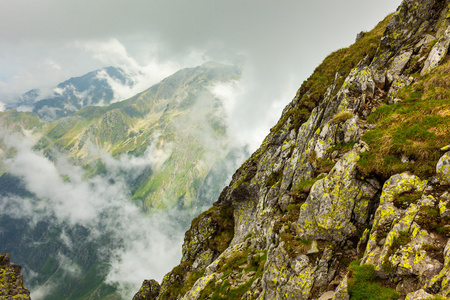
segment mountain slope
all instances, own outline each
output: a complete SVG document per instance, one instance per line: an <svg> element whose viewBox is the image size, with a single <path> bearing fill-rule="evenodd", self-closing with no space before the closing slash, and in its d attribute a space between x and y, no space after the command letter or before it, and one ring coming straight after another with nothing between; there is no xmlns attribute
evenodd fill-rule
<svg viewBox="0 0 450 300"><path fill-rule="evenodd" d="M163 208L178 201L183 205L191 206L193 199L197 200L201 181L197 180L206 177L213 166L223 160L237 156L239 151L229 147L229 141L226 132L225 114L221 102L212 95L209 89L216 82L233 80L239 77L240 71L234 67L211 63L207 63L200 67L181 70L158 84L130 99L105 107L89 107L81 110L72 116L54 124L46 133L39 143L39 147L49 154L54 146L68 152L70 156L81 160L92 176L100 172L98 164L106 163L98 160L104 150L117 159L124 154L140 157L146 160L155 160L152 167L158 169L157 174L152 177L153 171L147 170L145 177L132 179L131 187L134 200L142 202L142 208L155 207ZM149 157L155 154L150 152L157 152L155 157ZM136 179L140 184L133 184Z"/></svg>
<svg viewBox="0 0 450 300"><path fill-rule="evenodd" d="M121 254L129 250L128 240L139 249L142 244L149 245L150 232L157 236L160 245L155 244L156 251L167 247L166 242L173 248L182 244L176 243L177 233L186 230L191 219L217 198L226 181L245 153L244 149L233 147L228 138L223 105L211 92L211 87L216 83L239 79L240 69L211 62L195 68L181 70L158 84L128 100L101 107L86 107L65 118L49 123L41 122L34 113L8 111L0 115L3 127L10 132L20 132L33 138L40 137L30 151L25 153L27 159L30 155L42 165L35 166L28 160L24 171L22 165L14 170L14 158L26 148L20 142L8 143L9 135L2 135L2 175L0 179L0 204L3 208L0 217L1 250L11 252L23 266L32 289L37 292L50 290L44 299L120 299L119 290L137 287L130 277L116 279L117 285L104 284L111 272L125 272L113 269L111 260L122 260ZM151 223L156 218L172 218L168 226ZM90 216L85 222L72 219L86 215ZM49 174L41 174L43 164L49 168ZM152 216L144 217L140 210ZM141 210L130 204L132 200ZM144 228L148 237L142 237ZM32 184L39 180L38 186Z"/></svg>
<svg viewBox="0 0 450 300"><path fill-rule="evenodd" d="M450 42L450 1L404 0L394 15L389 16L370 32L364 34L354 45L331 54L302 86L261 146L237 171L212 208L195 219L185 237L181 263L165 276L160 286L156 281L146 281L133 299L386 299L450 296L450 277L449 161L449 121L448 49Z"/></svg>

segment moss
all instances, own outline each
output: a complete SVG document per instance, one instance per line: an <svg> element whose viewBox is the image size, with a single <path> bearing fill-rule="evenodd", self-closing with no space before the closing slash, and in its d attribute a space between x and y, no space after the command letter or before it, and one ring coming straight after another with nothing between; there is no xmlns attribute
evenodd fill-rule
<svg viewBox="0 0 450 300"><path fill-rule="evenodd" d="M435 244L423 244L422 247L422 249L426 251L428 256L441 262L442 264L444 261L443 249Z"/></svg>
<svg viewBox="0 0 450 300"><path fill-rule="evenodd" d="M431 206L422 206L419 210L418 216L416 219L416 221L420 226L428 231L436 233L442 236L446 236L450 235L450 218L446 217L442 218L439 213L439 209L435 207Z"/></svg>
<svg viewBox="0 0 450 300"><path fill-rule="evenodd" d="M415 203L422 197L423 192L411 191L413 192L404 192L400 194L396 194L393 199L393 203L395 207L399 208L404 209L408 208L410 204Z"/></svg>
<svg viewBox="0 0 450 300"><path fill-rule="evenodd" d="M399 296L395 289L383 286L387 283L381 280L382 279L376 277L375 270L374 266L369 264L367 265L359 265L360 261L358 260L351 263L349 267L348 280L348 291L350 299L359 300L359 299L363 300L385 300L389 299L394 300L399 298Z"/></svg>
<svg viewBox="0 0 450 300"><path fill-rule="evenodd" d="M239 299L248 291L255 280L261 276L264 269L264 264L267 259L267 256L265 251L254 253L249 249L238 251L219 263L218 268L219 272L223 273L221 278L222 282L221 283L211 282L207 285L200 295L199 299L213 299L217 300L224 299ZM248 273L250 272L256 272L248 281L236 286L232 284L234 282L232 278L242 279L244 273ZM246 264L248 265L244 268L241 267Z"/></svg>
<svg viewBox="0 0 450 300"><path fill-rule="evenodd" d="M281 181L282 179L283 172L281 171L276 171L278 172L274 172L269 175L266 181L266 186L270 187Z"/></svg>
<svg viewBox="0 0 450 300"><path fill-rule="evenodd" d="M365 57L374 57L380 40L391 17L390 14L372 30L366 34L360 39L348 48L341 49L330 54L324 60L315 70L311 76L304 82L297 93L299 98L298 109L305 109L311 112L322 101L328 87L334 83L336 73L341 74L336 83L337 88L335 89L335 93L343 83L343 80L358 63Z"/></svg>

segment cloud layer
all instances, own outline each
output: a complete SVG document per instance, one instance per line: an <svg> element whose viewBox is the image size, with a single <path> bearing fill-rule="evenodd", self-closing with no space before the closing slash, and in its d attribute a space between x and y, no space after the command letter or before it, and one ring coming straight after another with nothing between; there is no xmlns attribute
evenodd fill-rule
<svg viewBox="0 0 450 300"><path fill-rule="evenodd" d="M84 171L79 167L72 165L62 155L51 161L41 153L31 150L33 142L21 135L2 132L1 137L7 148L14 148L16 153L15 157L4 160L9 173L22 179L27 189L40 199L10 197L0 201L1 213L17 218L23 218L30 221L31 226L39 222L53 220L57 226L70 230L81 227L88 229L90 239L99 240L106 235L115 241L98 248L99 256L107 258L109 267L106 283L117 286L124 299L130 299L145 278L153 278L159 280L175 265L179 262L181 255L180 247L183 242L185 221L188 217L188 213L174 209L156 213L149 217L136 207L130 200L125 183L119 171L126 170L137 173L145 166L155 167L165 159L165 154L151 147L141 159L122 156L118 161L102 153L111 171L110 178L98 176L84 180ZM54 253L63 271L70 276L81 276L81 267L63 253ZM42 299L55 288L56 282L50 281L43 286L35 288L32 292L33 299ZM72 236L63 230L60 236L60 241L70 250L75 242Z"/></svg>
<svg viewBox="0 0 450 300"><path fill-rule="evenodd" d="M0 102L11 101L13 95L34 88L54 85L72 76L77 76L107 65L126 67L134 71L141 83L133 92L147 87L179 68L198 65L207 60L217 60L223 62L235 62L237 55L246 55L243 80L244 90L235 121L240 127L255 128L254 136L261 140L281 114L281 108L291 100L300 85L327 54L353 42L358 31L370 29L387 14L394 11L401 1L384 0L376 1L365 0L323 1L288 0L281 3L273 1L212 1L204 0L184 1L134 0L125 2L117 0L100 0L93 3L85 0L77 1L44 0L40 1L18 0L4 4L0 14L0 65ZM118 90L118 94L125 97L133 93Z"/></svg>

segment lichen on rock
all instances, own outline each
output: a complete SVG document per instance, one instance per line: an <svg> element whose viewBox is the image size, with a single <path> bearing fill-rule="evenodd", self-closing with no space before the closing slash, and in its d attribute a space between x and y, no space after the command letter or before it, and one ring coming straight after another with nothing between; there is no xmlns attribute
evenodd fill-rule
<svg viewBox="0 0 450 300"><path fill-rule="evenodd" d="M20 274L21 270L21 266L10 263L10 259L9 254L0 254L0 298L7 300L17 299L22 300L30 300L30 291L23 286L23 276Z"/></svg>

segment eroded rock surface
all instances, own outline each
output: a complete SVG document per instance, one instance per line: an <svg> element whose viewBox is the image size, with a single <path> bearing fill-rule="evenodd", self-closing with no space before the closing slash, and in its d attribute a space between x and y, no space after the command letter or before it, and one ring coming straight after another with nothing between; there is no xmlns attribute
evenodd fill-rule
<svg viewBox="0 0 450 300"><path fill-rule="evenodd" d="M383 174L363 174L360 169L361 157L373 153L362 136L378 126L367 121L367 117L378 107L392 103L401 103L405 87L410 87L422 76L426 76L445 61L449 45L450 1L416 0L405 0L384 25L360 36L356 42L358 47L366 47L374 37L378 38L376 51L367 51L359 54L357 62L347 71L338 70L326 91L310 83L325 70L318 68L310 81L305 82L261 146L237 171L213 208L196 219L186 235L181 264L164 277L158 299L208 299L213 296L234 299L349 299L355 284L354 272L347 272L350 260L362 265L372 265L378 282L383 282L400 298L419 299L428 295L450 296L449 272L450 200L449 192L448 151L433 168L437 168L435 176L421 177L422 173L400 172L391 176ZM403 164L414 164L414 160L403 155L401 159ZM226 220L232 220L232 226L227 225Z"/></svg>
<svg viewBox="0 0 450 300"><path fill-rule="evenodd" d="M21 270L21 266L10 263L10 259L9 254L0 254L0 298L7 300L17 299L22 300L30 300L30 291L23 286L23 276L20 274Z"/></svg>

